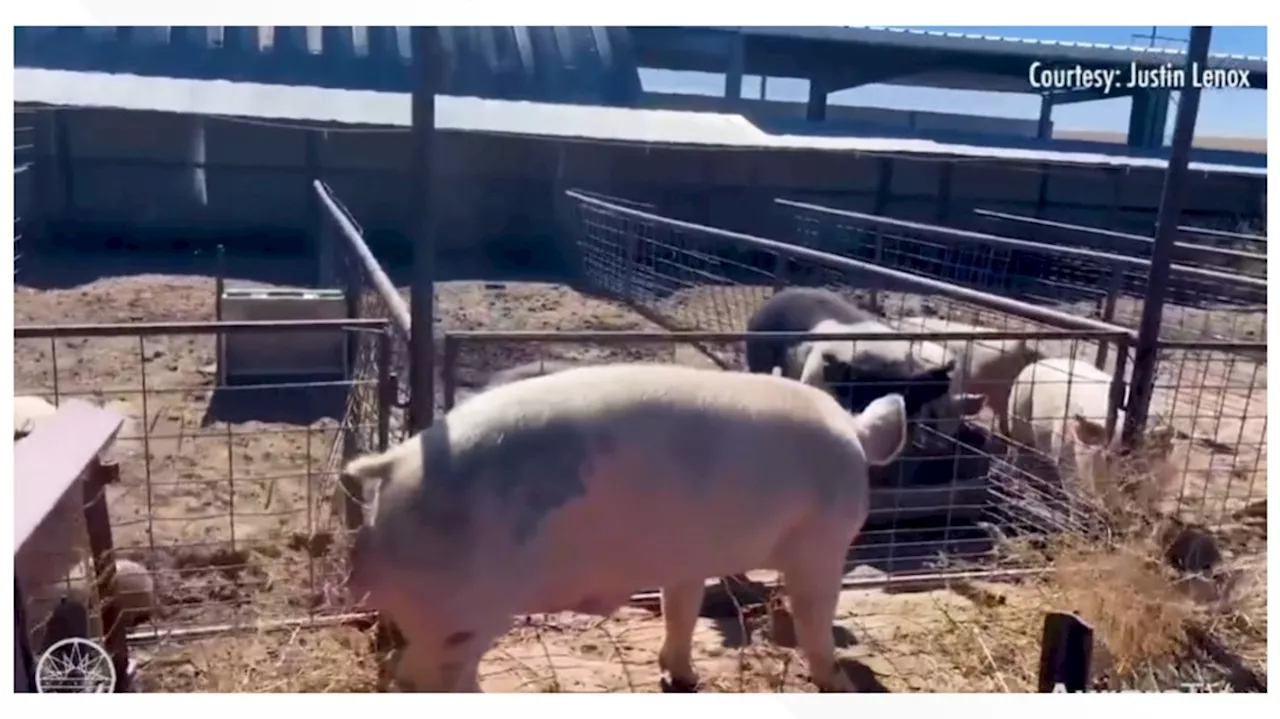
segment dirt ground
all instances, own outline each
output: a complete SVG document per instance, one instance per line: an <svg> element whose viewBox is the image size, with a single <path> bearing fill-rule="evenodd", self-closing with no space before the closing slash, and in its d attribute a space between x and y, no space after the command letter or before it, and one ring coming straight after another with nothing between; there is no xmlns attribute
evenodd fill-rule
<svg viewBox="0 0 1280 719"><path fill-rule="evenodd" d="M480 670L482 688L488 692L659 692L657 657L663 634L661 617L640 608L625 608L608 619L565 613L524 617L487 653ZM143 691L234 691L238 690L300 692L375 692L376 672L369 650L369 636L353 629L336 627L253 637L222 637L188 643L181 651L140 649L137 658L157 671L144 674ZM931 683L935 671L910 638L922 637L946 621L961 619L976 605L956 592L938 590L906 594L851 590L843 595L834 631L842 667L862 691L947 690ZM721 692L768 691L814 691L792 642L774 643L763 615L741 621L700 619L694 636L695 663L704 683L700 691Z"/></svg>
<svg viewBox="0 0 1280 719"><path fill-rule="evenodd" d="M214 388L215 346L212 336L125 337L18 341L15 350L15 384L20 394L84 398L121 410L129 419L112 453L121 464L121 482L109 492L116 546L155 570L162 606L155 623L160 630L292 617L330 608L341 565L327 498L335 470L333 455L342 402L312 399L294 416L246 416L227 410ZM139 655L148 662L146 686L171 691L224 691L240 688L289 691L371 691L373 681L364 638L352 629L327 629L244 638L223 637L145 647ZM600 624L572 615L539 619L509 634L485 662L485 688L502 691L583 691L650 690L657 687L654 659L662 622L638 610ZM16 287L15 320L18 325L213 320L215 282L208 276L149 274L111 277L51 288ZM662 330L619 303L585 296L563 286L543 283L446 282L437 286L437 324L449 329L574 330ZM1249 403L1229 392L1193 392L1195 402L1216 407L1193 415L1183 447L1188 470L1202 482L1191 494L1212 505L1219 494L1265 496L1265 379ZM928 690L928 662L891 649L906 630L884 618L906 613L919 625L948 621L948 614L925 609L959 601L951 591L902 596L861 593L847 623L859 642L843 650L866 675L868 688L883 682L895 690ZM805 688L792 652L757 642L740 652L741 640L706 621L699 633L699 664L711 689ZM479 384L489 372L540 357L648 360L708 365L711 359L698 349L636 344L608 348L556 344L538 350L526 344L466 349L460 354L460 384ZM735 288L732 293L688 291L668 298L660 313L706 329L739 329L766 288ZM301 669L321 654L328 660L345 650L345 679L320 679ZM1198 378L1259 374L1241 364L1203 361ZM1253 450L1250 456L1203 449L1204 440ZM723 364L737 364L735 348L705 347ZM273 395L257 406L297 405ZM901 299L900 305L918 310L929 302ZM1199 418L1211 414L1224 419L1209 427ZM1213 492L1224 480L1237 491ZM232 659L241 671L219 672ZM1092 355L1089 347L1062 350Z"/></svg>

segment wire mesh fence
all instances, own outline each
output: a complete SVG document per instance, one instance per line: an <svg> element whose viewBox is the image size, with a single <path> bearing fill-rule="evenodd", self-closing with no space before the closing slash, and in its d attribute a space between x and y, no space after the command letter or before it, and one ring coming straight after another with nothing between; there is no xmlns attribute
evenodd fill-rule
<svg viewBox="0 0 1280 719"><path fill-rule="evenodd" d="M895 219L778 199L779 210L794 215L794 242L971 288L994 292L1130 328L1137 328L1148 287L1149 260L1116 250L1115 237L1079 232L1061 224L1038 220L1019 220L1024 226L1033 223L1038 238L1052 230L1069 234L1070 242L1050 244ZM1243 275L1201 266L1174 264L1171 286L1159 290L1168 293L1162 323L1161 339L1239 342L1265 342L1266 279L1255 274ZM1107 252L1088 246L1080 237L1088 237Z"/></svg>
<svg viewBox="0 0 1280 719"><path fill-rule="evenodd" d="M1176 479L1164 510L1210 527L1220 527L1233 522L1253 504L1266 501L1267 450L1265 441L1267 418L1266 344L1257 343L1239 344L1162 341L1159 346L1159 357L1151 413L1155 423L1171 427L1182 442L1167 471Z"/></svg>
<svg viewBox="0 0 1280 719"><path fill-rule="evenodd" d="M807 248L680 221L604 201L576 191L568 191L580 273L593 288L626 301L673 329L730 332L741 330L756 307L777 289L788 286L820 286L839 292L856 303L876 310L890 323L909 316L938 316L995 330L1047 331L1064 329L1110 333L1116 338L1127 336L1124 328L994 294ZM741 365L741 348L734 346L699 346L724 367ZM1091 343L1078 343L1072 351L1099 356L1100 347L1096 339ZM990 263L981 271L993 276L1010 272L1006 264Z"/></svg>
<svg viewBox="0 0 1280 719"><path fill-rule="evenodd" d="M1258 231L1248 231L1254 223L1239 221L1232 224L1230 229L1184 225L1178 227L1179 232L1184 241L1200 245L1261 254L1265 256L1267 249L1267 238L1261 228L1261 222L1258 223Z"/></svg>
<svg viewBox="0 0 1280 719"><path fill-rule="evenodd" d="M217 335L252 335L267 343L285 343L292 332L373 336L374 358L389 363L386 321L377 319L280 322L238 322L36 326L18 327L15 333L15 382L20 394L44 397L55 404L77 397L121 414L126 422L103 456L117 468L119 480L106 488L115 558L137 562L154 581L154 607L131 631L131 640L168 640L277 623L304 623L345 611L344 597L333 590L345 578L344 534L338 532L331 501L341 459L361 450L354 438L372 438L373 447L385 447L390 407L373 405L371 415L360 409L364 398L388 398L386 365L359 378L318 381L299 377L252 384L218 384Z"/></svg>
<svg viewBox="0 0 1280 719"><path fill-rule="evenodd" d="M912 421L912 441L901 459L890 467L873 472L873 501L868 525L851 551L846 568L849 587L899 582L962 566L970 573L986 562L983 570L995 572L1027 567L1001 565L991 554L993 532L1003 536L1065 532L1084 536L1097 529L1085 497L1055 474L1057 465L1044 447L1026 446L1013 459L1009 443L994 431L989 410L971 417L956 431L944 431L927 420ZM481 364L490 356L534 356L555 366L577 366L586 355L601 363L653 356L655 346L676 362L682 355L675 347L698 344L725 346L764 336L739 331L658 333L612 332L453 332L443 335L444 356L442 370L445 409L485 388L484 378L494 370ZM951 343L996 342L1012 337L1025 341L1036 351L1067 348L1099 333L1067 332L1040 333L990 331L977 334L916 332L900 335L918 342L946 340ZM823 335L827 338L864 342L883 335ZM804 333L768 333L809 339L818 337Z"/></svg>
<svg viewBox="0 0 1280 719"><path fill-rule="evenodd" d="M803 243L812 246L852 238L859 243L845 257L682 222L570 190L576 243L583 277L594 288L625 300L674 330L740 332L756 307L783 286L825 286L882 315L885 323L905 332L938 329L936 322L967 324L987 332L1010 332L1031 339L1042 356L1084 360L1118 380L1109 411L1122 407L1132 362L1132 333L1117 324L1128 317L1107 310L1107 293L1096 289L1101 278L1134 277L1145 261L1125 257L1119 264L1087 250L1053 250L1070 256L1067 265L1047 265L1039 244L979 236L930 226L861 216L849 223L826 207L796 207ZM1193 308L1173 308L1165 325L1151 425L1173 426L1179 441L1169 463L1182 463L1175 494L1207 497L1198 509L1181 500L1184 516L1210 522L1231 512L1213 507L1238 507L1265 496L1254 477L1265 462L1259 442L1265 427L1265 333L1250 333L1245 325L1246 309L1200 318L1216 333L1246 335L1247 340L1218 341L1187 325ZM704 341L694 343L720 366L742 367L741 344ZM1209 281L1222 273L1187 267L1185 274L1202 282L1184 290L1213 292ZM1089 297L1087 310L1062 300L1063 296ZM1067 341L1052 338L1053 331L1078 333ZM1115 317L1117 325L1090 318L1089 314ZM1244 289L1253 293L1256 281L1244 277ZM1247 321L1264 322L1265 308ZM1133 299L1111 292L1116 302ZM1139 292L1133 278L1127 291ZM1195 340L1174 339L1189 333Z"/></svg>
<svg viewBox="0 0 1280 719"><path fill-rule="evenodd" d="M412 353L422 349L413 346L409 308L365 241L359 224L328 186L316 179L312 188L321 203L323 219L319 231L320 284L343 288L347 304L347 316L351 318L386 319L390 328L389 381L396 390L390 423L392 436L398 439L408 435L413 424L404 410L409 404L409 371ZM349 365L354 368L354 377L370 379L376 375L377 346L365 335L357 339L350 349ZM376 417L380 399L367 393L357 394L355 410L362 418ZM377 443L372 436L355 437L361 452L377 451ZM354 423L362 428L374 426L368 421ZM429 341L426 351L432 351Z"/></svg>
<svg viewBox="0 0 1280 719"><path fill-rule="evenodd" d="M1155 242L1152 237L1091 226L981 209L974 209L974 217L995 231L1014 238L1045 242L1051 245L1061 243L1071 247L1090 249L1150 260ZM1254 247L1234 247L1197 235L1189 235L1179 227L1179 233L1173 244L1172 257L1175 263L1194 267L1215 268L1240 275L1265 278L1267 260L1264 246L1260 251Z"/></svg>

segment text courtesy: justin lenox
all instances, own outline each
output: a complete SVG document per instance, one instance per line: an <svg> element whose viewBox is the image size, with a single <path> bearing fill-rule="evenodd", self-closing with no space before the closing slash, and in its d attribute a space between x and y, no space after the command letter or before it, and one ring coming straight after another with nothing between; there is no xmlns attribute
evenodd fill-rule
<svg viewBox="0 0 1280 719"><path fill-rule="evenodd" d="M1134 90L1179 90L1189 85L1204 89L1247 89L1252 87L1249 69L1226 67L1205 67L1193 62L1190 67L1171 63L1143 64L1132 62L1123 66L1095 67L1077 64L1063 64L1035 61L1028 66L1028 82L1033 89L1047 91L1097 91L1102 97Z"/></svg>

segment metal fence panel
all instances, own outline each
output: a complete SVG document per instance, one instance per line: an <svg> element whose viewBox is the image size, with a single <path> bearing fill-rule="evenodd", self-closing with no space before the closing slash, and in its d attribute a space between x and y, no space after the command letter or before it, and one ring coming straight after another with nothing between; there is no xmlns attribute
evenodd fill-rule
<svg viewBox="0 0 1280 719"><path fill-rule="evenodd" d="M778 199L779 210L794 215L794 242L969 287L993 292L1135 329L1141 316L1150 261L1142 257L1083 246L1074 241L1052 243L1010 238ZM1265 342L1266 278L1193 265L1174 265L1172 272L1163 324L1162 339L1243 342ZM1061 231L1061 222L1046 225Z"/></svg>
<svg viewBox="0 0 1280 719"><path fill-rule="evenodd" d="M319 281L322 286L336 286L344 290L348 305L348 316L353 318L384 319L390 324L390 380L395 392L391 421L392 433L397 440L409 435L414 424L403 410L409 405L411 391L409 371L413 346L409 307L367 244L359 224L326 184L316 179L312 187L321 204L322 216L319 234L318 262ZM356 377L373 377L377 347L368 337L357 336L349 349L350 364L357 368ZM373 416L370 408L377 406L378 398L361 394L359 400L362 416ZM375 451L378 447L367 437L359 439L359 452Z"/></svg>
<svg viewBox="0 0 1280 719"><path fill-rule="evenodd" d="M847 295L860 303L876 306L888 320L922 314L940 315L1001 330L1022 328L1028 330L1068 329L1109 333L1116 339L1130 335L1124 328L1030 303L887 267L860 258L840 257L813 249L699 225L624 206L571 189L567 194L571 205L569 216L577 253L578 273L591 287L631 303L639 311L674 329L731 332L744 328L752 310L776 289L789 285L824 286ZM739 364L738 350L733 347L701 347L723 366ZM1092 346L1080 345L1076 350L1095 358L1100 350L1097 341ZM993 260L986 272L999 273L1007 270Z"/></svg>
<svg viewBox="0 0 1280 719"><path fill-rule="evenodd" d="M389 399L386 369L361 369L347 380L316 382L301 379L272 384L218 385L216 366L197 366L215 356L214 341L219 334L256 333L263 337L290 332L343 331L374 347L373 360L390 361L384 319L278 322L210 322L37 326L18 327L15 332L16 384L20 393L43 396L56 403L78 396L112 409L128 418L105 457L118 466L120 480L108 487L108 506L116 554L147 566L156 582L157 606L146 623L134 628L131 639L178 639L267 624L307 624L351 610L339 589L345 576L345 537L335 525L332 499L342 459L354 452L386 447L389 407L377 405L377 398Z"/></svg>
<svg viewBox="0 0 1280 719"><path fill-rule="evenodd" d="M878 308L887 322L910 332L912 315L936 315L1033 338L1046 356L1074 357L1092 362L1113 375L1112 416L1124 409L1123 399L1131 368L1133 331L1122 326L1116 305L1131 298L1104 290L1117 276L1126 281L1146 261L1128 257L1119 265L1091 250L1061 250L1022 240L988 239L944 228L874 218L836 221L830 208L798 208L801 245L789 245L676 220L577 191L570 191L568 217L582 278L591 288L622 299L674 331L741 332L754 308L777 289L791 285L826 286L865 306ZM1211 331L1238 331L1246 339L1224 342L1195 330L1183 312L1167 319L1152 407L1156 425L1172 425L1181 443L1173 458L1178 499L1165 508L1191 520L1215 523L1263 494L1256 477L1266 466L1261 438L1265 429L1265 336L1238 323L1223 327L1227 315L1213 315ZM722 367L742 367L740 343L701 339L692 343ZM1213 293L1213 281L1230 275L1200 268L1185 269L1186 292ZM1052 339L1048 332L1066 329L1080 333L1070 342ZM811 248L844 241L841 257ZM1261 280L1244 277L1237 291L1253 293ZM1061 300L1068 295L1094 310L1085 313ZM1056 266L1046 261L1055 249L1068 260ZM1117 325L1094 318L1116 317Z"/></svg>
<svg viewBox="0 0 1280 719"><path fill-rule="evenodd" d="M1008 443L981 423L973 423L956 437L944 437L931 427L912 422L912 441L901 459L886 468L872 471L872 506L867 525L852 548L846 566L846 586L870 586L935 576L944 571L1005 574L1027 571L1026 565L1008 562L992 552L995 537L1064 533L1086 536L1097 530L1097 515L1075 486L1033 469L1052 462L1033 448L1022 448L1015 462L1008 454ZM506 356L530 355L553 361L582 357L589 347L603 362L622 361L642 348L666 347L675 358L678 346L740 346L749 335L741 330L729 332L701 331L661 332L451 332L444 335L445 410L481 390L492 372L482 364L500 346ZM915 340L981 341L1013 337L1062 346L1097 337L1099 333L1078 331L966 333L908 332L898 336ZM825 339L882 340L883 334L823 335ZM806 333L767 333L770 337L802 339L817 337Z"/></svg>

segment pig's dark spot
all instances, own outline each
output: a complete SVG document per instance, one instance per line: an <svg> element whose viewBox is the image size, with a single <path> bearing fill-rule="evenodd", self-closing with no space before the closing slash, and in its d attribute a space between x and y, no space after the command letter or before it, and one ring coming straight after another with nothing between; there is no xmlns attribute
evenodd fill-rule
<svg viewBox="0 0 1280 719"><path fill-rule="evenodd" d="M445 638L444 643L446 647L455 647L466 643L472 640L475 635L473 631L461 631L452 633Z"/></svg>
<svg viewBox="0 0 1280 719"><path fill-rule="evenodd" d="M617 447L618 443L612 432L607 429L602 428L593 432L591 445L594 453L607 454L613 451Z"/></svg>
<svg viewBox="0 0 1280 719"><path fill-rule="evenodd" d="M458 490L483 488L496 494L510 510L513 523L513 537L517 545L524 546L537 535L540 524L551 513L572 500L585 495L585 487L580 476L592 452L594 438L588 430L568 420L553 420L540 426L494 429L464 451L451 455L449 477Z"/></svg>
<svg viewBox="0 0 1280 719"><path fill-rule="evenodd" d="M704 479L708 478L715 468L716 455L722 448L713 447L707 440L706 435L700 432L680 431L682 424L673 427L673 433L669 438L672 457L678 465L685 468L692 476Z"/></svg>

